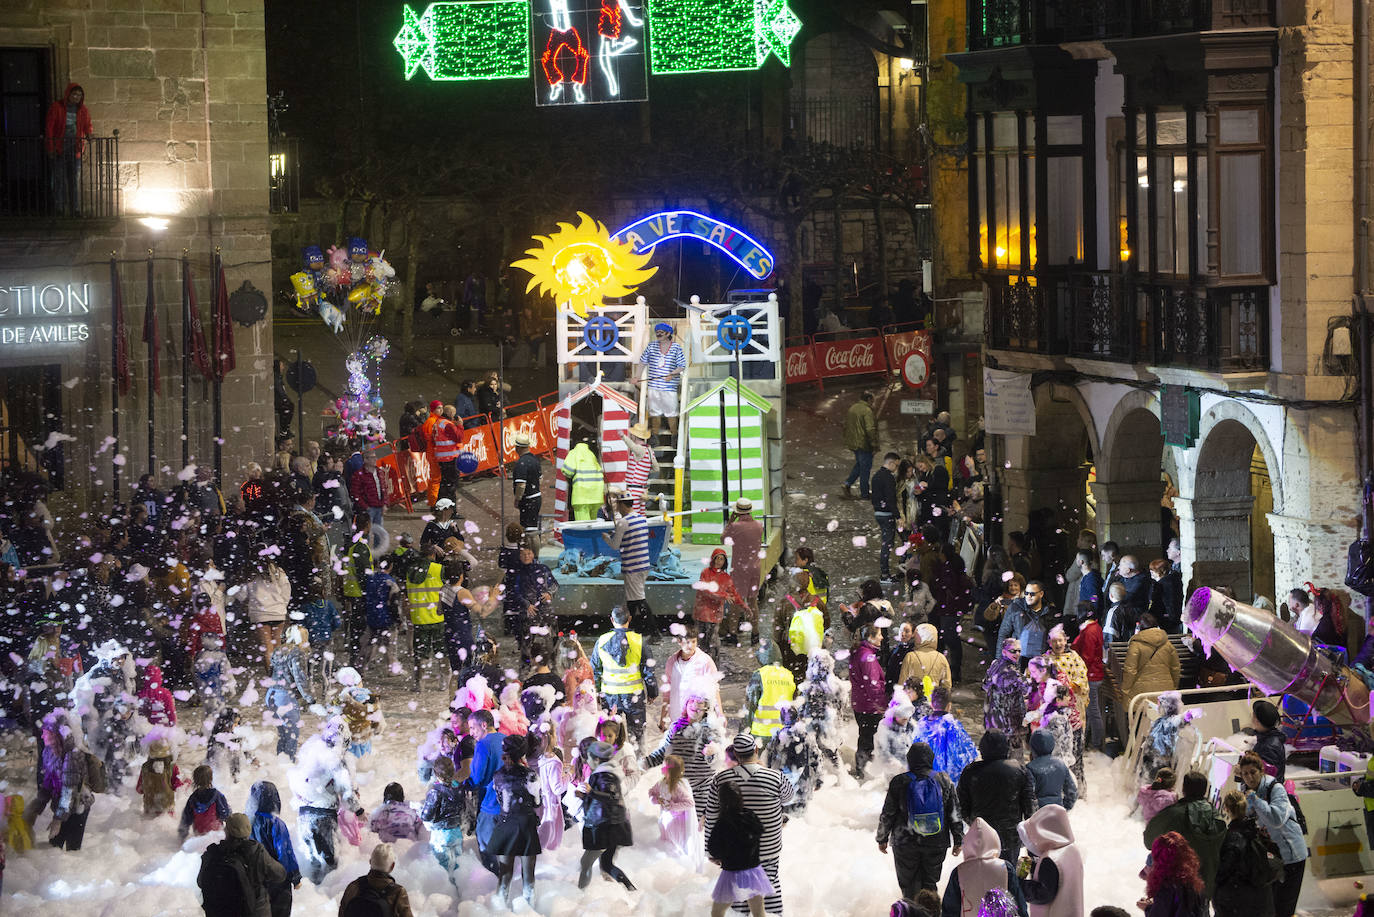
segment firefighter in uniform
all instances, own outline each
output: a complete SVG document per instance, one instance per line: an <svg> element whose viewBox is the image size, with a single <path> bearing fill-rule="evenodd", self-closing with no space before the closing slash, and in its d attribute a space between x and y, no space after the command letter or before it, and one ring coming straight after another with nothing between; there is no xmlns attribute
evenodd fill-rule
<svg viewBox="0 0 1374 917"><path fill-rule="evenodd" d="M647 701L657 697L658 689L652 663L641 635L628 630L629 612L618 605L611 612L612 630L600 636L592 654L593 673L597 690L606 709L624 714L631 735L641 746L645 728Z"/></svg>

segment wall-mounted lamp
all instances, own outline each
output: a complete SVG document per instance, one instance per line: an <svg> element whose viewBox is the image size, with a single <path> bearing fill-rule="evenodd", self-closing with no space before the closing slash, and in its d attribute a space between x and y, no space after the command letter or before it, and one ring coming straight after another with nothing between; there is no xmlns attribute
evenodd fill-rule
<svg viewBox="0 0 1374 917"><path fill-rule="evenodd" d="M166 229L169 224L169 219L162 217L150 216L140 217L139 222L146 227L155 232L160 232Z"/></svg>

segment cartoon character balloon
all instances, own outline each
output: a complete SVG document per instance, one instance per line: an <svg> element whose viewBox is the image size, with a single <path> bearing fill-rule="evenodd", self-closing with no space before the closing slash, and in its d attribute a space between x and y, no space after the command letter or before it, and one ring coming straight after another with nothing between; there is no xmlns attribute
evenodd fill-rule
<svg viewBox="0 0 1374 917"><path fill-rule="evenodd" d="M305 270L292 275L291 280L296 296L294 307L305 315L313 312L319 302L319 292L310 273Z"/></svg>

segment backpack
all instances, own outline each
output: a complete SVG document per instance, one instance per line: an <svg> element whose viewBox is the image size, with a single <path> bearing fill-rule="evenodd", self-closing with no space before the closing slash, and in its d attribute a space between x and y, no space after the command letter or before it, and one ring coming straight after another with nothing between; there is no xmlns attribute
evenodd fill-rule
<svg viewBox="0 0 1374 917"><path fill-rule="evenodd" d="M942 789L938 780L933 774L919 779L913 775L908 785L907 796L909 824L910 829L918 835L926 837L937 835L943 830L944 801Z"/></svg>
<svg viewBox="0 0 1374 917"><path fill-rule="evenodd" d="M1285 867L1278 850L1277 845L1260 831L1255 831L1247 844L1247 852L1251 863L1250 881L1257 886L1268 886L1283 878Z"/></svg>
<svg viewBox="0 0 1374 917"><path fill-rule="evenodd" d="M1298 799L1292 792L1286 793L1293 811L1293 816L1305 837L1308 832L1308 824Z"/></svg>
<svg viewBox="0 0 1374 917"><path fill-rule="evenodd" d="M214 798L204 808L192 802L194 808L192 820L192 829L195 834L202 835L221 830L224 825L218 814Z"/></svg>
<svg viewBox="0 0 1374 917"><path fill-rule="evenodd" d="M214 904L207 908L207 914L253 914L258 892L249 878L246 865L241 857L225 847L225 841L211 845L206 852L206 859L197 882L203 893L203 901Z"/></svg>
<svg viewBox="0 0 1374 917"><path fill-rule="evenodd" d="M359 892L340 913L340 917L392 917L398 895L395 889L388 893L376 888L364 878Z"/></svg>
<svg viewBox="0 0 1374 917"><path fill-rule="evenodd" d="M106 770L103 760L90 752L85 750L86 777L85 782L86 787L94 793L106 793L108 789Z"/></svg>

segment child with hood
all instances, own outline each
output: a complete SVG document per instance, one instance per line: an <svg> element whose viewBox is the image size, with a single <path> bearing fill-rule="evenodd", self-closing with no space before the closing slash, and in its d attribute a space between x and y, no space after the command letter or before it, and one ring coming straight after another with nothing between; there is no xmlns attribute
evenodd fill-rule
<svg viewBox="0 0 1374 917"><path fill-rule="evenodd" d="M1038 810L1018 826L1019 836L1029 852L1029 869L1021 884L1030 917L1084 917L1083 879L1084 875L1082 854L1076 844L1067 811L1062 806L1050 805Z"/></svg>
<svg viewBox="0 0 1374 917"><path fill-rule="evenodd" d="M174 814L175 791L185 784L180 777L179 770L173 762L171 744L166 738L158 737L149 742L149 757L142 767L135 791L143 796L143 815L150 818L165 814Z"/></svg>
<svg viewBox="0 0 1374 917"><path fill-rule="evenodd" d="M409 803L405 800L403 787L398 783L393 782L386 786L383 793L383 803L372 814L368 823L370 830L377 834L382 842L394 843L398 840L418 840L422 830L422 821Z"/></svg>
<svg viewBox="0 0 1374 917"><path fill-rule="evenodd" d="M1169 767L1177 773L1180 738L1186 734L1185 730L1192 716L1183 711L1181 695L1178 691L1169 691L1159 695L1157 702L1158 715L1151 726L1142 751L1139 776L1142 782L1152 781L1157 771L1163 767ZM1196 733L1196 726L1191 731Z"/></svg>
<svg viewBox="0 0 1374 917"><path fill-rule="evenodd" d="M821 784L822 749L810 724L798 720L797 704L785 702L778 709L783 727L770 739L765 755L765 762L768 767L778 771L794 786L793 799L782 807L787 814L803 813L815 791Z"/></svg>
<svg viewBox="0 0 1374 917"><path fill-rule="evenodd" d="M280 817L281 801L278 789L272 781L257 781L251 788L246 814L252 819L251 837L265 848L275 861L281 865L286 874L285 881L267 886L272 917L287 917L291 914L293 888L298 888L302 877L288 828Z"/></svg>
<svg viewBox="0 0 1374 917"><path fill-rule="evenodd" d="M1026 905L1014 865L1001 859L1001 842L996 832L983 818L975 818L964 835L962 847L963 860L951 872L943 897L940 917L979 917L981 903L988 892L998 889L1008 892L1015 903L1017 914L1026 917Z"/></svg>
<svg viewBox="0 0 1374 917"><path fill-rule="evenodd" d="M361 684L361 675L350 665L342 668L334 676L340 687L330 711L332 715L341 715L348 726L351 736L350 753L360 759L371 751L373 737L385 728L385 719L379 708L379 698L371 689Z"/></svg>
<svg viewBox="0 0 1374 917"><path fill-rule="evenodd" d="M561 844L567 816L563 801L564 796L571 787L571 768L567 766L548 732L539 729L527 735L527 758L538 771L542 806L538 832L541 848L545 851L556 850Z"/></svg>
<svg viewBox="0 0 1374 917"><path fill-rule="evenodd" d="M271 712L270 721L276 726L278 734L276 753L288 755L292 761L296 761L300 732L301 704L313 705L315 701L305 674L305 655L309 650L307 633L302 626L294 625L286 629L281 644L271 656L271 675L263 701Z"/></svg>
<svg viewBox="0 0 1374 917"><path fill-rule="evenodd" d="M200 636L201 651L195 658L193 669L197 690L200 697L203 721L213 723L237 693L237 683L229 660L223 649L223 636L213 633L205 633Z"/></svg>
<svg viewBox="0 0 1374 917"><path fill-rule="evenodd" d="M722 548L715 548L706 567L694 587L695 599L693 619L703 647L710 656L718 655L720 644L718 631L724 616L724 606L728 600L743 609L749 605L741 595L728 571L729 561L727 552Z"/></svg>
<svg viewBox="0 0 1374 917"><path fill-rule="evenodd" d="M1039 807L1053 804L1062 806L1067 810L1072 809L1078 798L1077 782L1068 766L1059 758L1055 756L1055 736L1044 728L1033 731L1030 739L1031 759L1025 767L1030 772Z"/></svg>
<svg viewBox="0 0 1374 917"><path fill-rule="evenodd" d="M936 758L935 769L948 775L951 780L957 782L964 768L978 757L977 747L962 724L954 715L948 712L949 700L949 689L943 686L934 686L930 696L931 712L916 724L916 741L926 743L934 750Z"/></svg>
<svg viewBox="0 0 1374 917"><path fill-rule="evenodd" d="M456 764L459 759L457 755L459 740L454 728L448 727L440 727L432 731L420 746L417 753L418 760L417 773L420 780L427 784L433 778L433 762L440 757L448 757L454 760ZM456 708L464 711L461 717L455 712L450 721L465 728L466 708Z"/></svg>
<svg viewBox="0 0 1374 917"><path fill-rule="evenodd" d="M934 769L935 753L930 746L918 741L907 752L907 770L890 779L879 819L876 838L880 851L885 855L891 842L898 883L904 897L914 899L922 889L937 890L943 863L951 844L957 849L962 846L964 837L963 827L958 817L956 791L948 776Z"/></svg>
<svg viewBox="0 0 1374 917"><path fill-rule="evenodd" d="M917 725L914 719L917 710L902 692L895 696L877 730L875 744L876 758L884 771L890 773L905 766L907 749L916 741Z"/></svg>
<svg viewBox="0 0 1374 917"><path fill-rule="evenodd" d="M221 713L212 726L207 741L206 765L222 774L227 770L232 782L236 783L243 766L244 754L245 730L241 729L239 712L234 708L227 708Z"/></svg>
<svg viewBox="0 0 1374 917"><path fill-rule="evenodd" d="M174 727L176 723L175 701L170 691L164 686L162 669L157 665L150 664L144 668L144 686L138 693L140 714L153 726L167 726Z"/></svg>
<svg viewBox="0 0 1374 917"><path fill-rule="evenodd" d="M430 846L438 863L447 873L450 882L457 888L457 876L462 845L462 826L464 799L452 760L448 758L440 758L435 761L433 771L434 777L420 811L420 816L430 833Z"/></svg>
<svg viewBox="0 0 1374 917"><path fill-rule="evenodd" d="M213 786L213 769L208 765L203 764L195 768L192 778L194 789L184 806L179 827L179 835L183 841L190 834L201 835L222 830L225 822L232 812L223 794Z"/></svg>
<svg viewBox="0 0 1374 917"><path fill-rule="evenodd" d="M798 719L812 731L823 754L832 765L838 765L839 726L841 713L848 705L847 682L842 682L833 674L834 658L827 650L817 650L808 661L806 681L798 687L796 699L799 709Z"/></svg>
<svg viewBox="0 0 1374 917"><path fill-rule="evenodd" d="M1152 782L1139 788L1134 804L1141 812L1146 823L1164 809L1178 801L1178 795L1175 791L1176 781L1176 773L1171 767L1161 767L1156 771Z"/></svg>
<svg viewBox="0 0 1374 917"><path fill-rule="evenodd" d="M587 745L586 758L593 766L590 774L574 791L583 801L583 826L582 837L584 850L580 863L578 887L583 890L590 884L593 866L599 864L602 873L632 891L636 889L627 875L613 863L619 849L633 845L633 836L623 793L620 769L611 761L616 751L610 744L598 741Z"/></svg>

